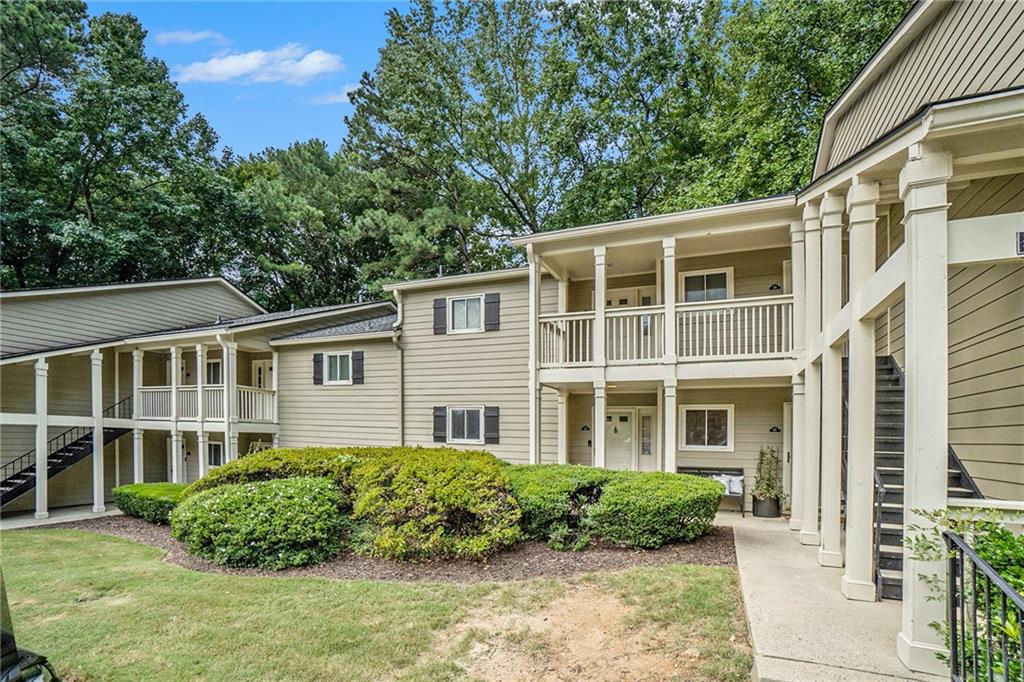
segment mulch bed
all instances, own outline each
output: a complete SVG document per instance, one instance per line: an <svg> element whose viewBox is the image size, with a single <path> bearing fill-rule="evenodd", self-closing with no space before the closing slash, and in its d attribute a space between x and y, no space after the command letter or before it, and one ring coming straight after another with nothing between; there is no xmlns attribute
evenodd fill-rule
<svg viewBox="0 0 1024 682"><path fill-rule="evenodd" d="M589 572L606 572L638 567L671 564L688 564L736 566L736 558L732 528L717 526L707 535L692 543L669 545L656 550L634 550L602 545L594 546L582 552L557 551L540 542L522 542L483 561L458 560L415 563L393 561L345 553L323 564L279 571L226 568L187 554L182 543L172 538L168 527L153 525L136 518L120 515L52 525L48 527L81 530L125 538L165 550L167 561L193 570L225 574L263 576L311 576L338 579L359 579L409 581L437 581L459 583L519 580L543 577L564 577Z"/></svg>

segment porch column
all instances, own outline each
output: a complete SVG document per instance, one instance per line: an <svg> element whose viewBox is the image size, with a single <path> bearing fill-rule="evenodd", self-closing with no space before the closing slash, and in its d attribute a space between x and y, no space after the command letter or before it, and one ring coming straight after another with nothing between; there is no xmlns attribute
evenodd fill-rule
<svg viewBox="0 0 1024 682"><path fill-rule="evenodd" d="M224 376L225 453L225 461L232 461L237 458L237 431L238 415L236 410L237 406L237 344L233 342L228 342L223 345L222 372Z"/></svg>
<svg viewBox="0 0 1024 682"><path fill-rule="evenodd" d="M207 451L208 435L206 431L201 428L197 432L197 452L199 477L202 478L208 474L208 455Z"/></svg>
<svg viewBox="0 0 1024 682"><path fill-rule="evenodd" d="M37 472L35 490L35 519L48 519L48 413L48 364L45 359L41 358L35 362L35 407L36 419L35 446L35 467Z"/></svg>
<svg viewBox="0 0 1024 682"><path fill-rule="evenodd" d="M600 246L594 248L595 289L594 298L594 309L595 317L593 334L594 358L594 364L602 369L606 364L606 302L607 298L606 287L606 247Z"/></svg>
<svg viewBox="0 0 1024 682"><path fill-rule="evenodd" d="M171 346L170 351L171 382L171 396L170 417L172 424L172 430L176 427L176 423L178 419L178 407L179 399L178 392L180 380L180 352L177 346Z"/></svg>
<svg viewBox="0 0 1024 682"><path fill-rule="evenodd" d="M873 318L850 320L848 369L849 397L847 452L846 534L846 569L842 583L842 592L848 599L874 601L876 596L874 570L873 541L875 374L875 322ZM875 235L879 194L879 183L863 183L857 178L847 194L847 211L849 215L849 280L850 301L854 301L875 270Z"/></svg>
<svg viewBox="0 0 1024 682"><path fill-rule="evenodd" d="M677 359L676 325L676 278L675 274L676 252L676 242L674 238L667 238L662 241L663 251L663 274L662 279L664 290L663 298L664 310L664 325L665 333L664 364L670 366L674 376Z"/></svg>
<svg viewBox="0 0 1024 682"><path fill-rule="evenodd" d="M136 350L132 352L133 366L132 378L133 386L133 401L132 406L134 426L133 433L133 483L140 483L144 482L143 448L143 430L137 427L141 415L140 408L140 389L143 378L143 350Z"/></svg>
<svg viewBox="0 0 1024 682"><path fill-rule="evenodd" d="M606 401L606 385L602 382L595 382L593 386L594 400L594 413L592 434L593 456L593 466L604 469L606 465L605 452L605 441Z"/></svg>
<svg viewBox="0 0 1024 682"><path fill-rule="evenodd" d="M541 461L540 420L540 391L538 371L538 358L539 348L537 331L540 301L541 272L539 259L530 247L528 255L529 263L528 292L529 346L528 369L529 373L528 388L529 395L528 414L529 418L528 433L529 442L528 449L529 463L538 465Z"/></svg>
<svg viewBox="0 0 1024 682"><path fill-rule="evenodd" d="M819 544L820 434L821 423L820 402L821 397L820 366L809 353L805 370L805 426L803 446L804 453L800 540L802 544L815 546ZM821 329L821 227L818 205L808 203L804 208L803 217L805 244L804 268L805 272L805 347L809 348Z"/></svg>
<svg viewBox="0 0 1024 682"><path fill-rule="evenodd" d="M841 540L842 454L842 345L829 346L826 338L822 348L821 379L821 524L818 563L825 566L841 567L843 563ZM829 192L823 198L821 223L822 243L822 328L826 329L840 311L842 294L842 237L845 203L843 195Z"/></svg>
<svg viewBox="0 0 1024 682"><path fill-rule="evenodd" d="M790 225L791 245L791 270L793 305L792 324L793 352L799 363L805 355L806 344L805 331L805 261L804 228L802 220L793 220ZM791 469L790 516L789 526L791 530L801 530L803 489L803 472L805 453L802 446L805 417L804 412L804 381L801 375L793 377L793 408Z"/></svg>
<svg viewBox="0 0 1024 682"><path fill-rule="evenodd" d="M947 503L948 397L948 304L947 183L952 174L952 155L917 143L910 147L908 160L900 175L900 195L904 203L904 224L907 253L905 293L905 345L906 407L904 473L904 530L907 539L912 541L920 531L910 531L911 524L925 529L932 524L914 511L944 509ZM902 629L898 636L897 649L900 660L912 670L935 672L945 671L933 654L944 650L942 639L928 624L944 618L944 602L929 600L929 590L920 575L937 575L941 582L945 576L944 562L919 562L905 556L903 570Z"/></svg>
<svg viewBox="0 0 1024 682"><path fill-rule="evenodd" d="M237 432L232 432L228 440L229 450L231 461L239 459L239 437Z"/></svg>
<svg viewBox="0 0 1024 682"><path fill-rule="evenodd" d="M93 475L93 511L97 513L105 512L104 458L103 453L104 444L103 421L102 354L100 350L96 349L91 354L92 415L94 424L93 437L92 471Z"/></svg>
<svg viewBox="0 0 1024 682"><path fill-rule="evenodd" d="M270 370L271 386L273 393L273 423L278 424L278 381L279 351L275 350L272 353L272 362Z"/></svg>
<svg viewBox="0 0 1024 682"><path fill-rule="evenodd" d="M674 376L665 380L664 385L663 415L664 425L664 446L663 471L670 473L675 473L677 464L678 438L678 418L677 397L678 381Z"/></svg>
<svg viewBox="0 0 1024 682"><path fill-rule="evenodd" d="M176 483L184 483L183 468L182 445L182 433L173 427L170 433L171 445L171 482Z"/></svg>
<svg viewBox="0 0 1024 682"><path fill-rule="evenodd" d="M568 392L566 389L559 389L557 399L557 464L568 464L568 404L567 406Z"/></svg>
<svg viewBox="0 0 1024 682"><path fill-rule="evenodd" d="M205 418L205 404L204 395L205 373L205 345L201 343L195 344L195 354L196 358L195 362L196 382L195 380L197 399L197 430L202 432Z"/></svg>
<svg viewBox="0 0 1024 682"><path fill-rule="evenodd" d="M140 428L133 428L133 483L140 483L144 482L143 447L143 442L144 431Z"/></svg>

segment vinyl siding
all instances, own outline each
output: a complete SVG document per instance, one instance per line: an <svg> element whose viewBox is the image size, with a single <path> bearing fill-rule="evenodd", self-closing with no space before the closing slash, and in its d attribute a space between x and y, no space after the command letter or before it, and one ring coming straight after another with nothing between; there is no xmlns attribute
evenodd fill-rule
<svg viewBox="0 0 1024 682"><path fill-rule="evenodd" d="M219 282L202 282L149 288L125 288L95 292L58 294L36 297L9 297L3 299L4 324L0 338L0 351L4 356L60 348L173 328L212 322L219 316L228 319L258 314L259 310Z"/></svg>
<svg viewBox="0 0 1024 682"><path fill-rule="evenodd" d="M433 446L432 411L434 406L498 406L500 410L500 443L483 446L452 446L465 449L486 449L506 461L525 463L528 457L528 282L525 276L496 281L410 291L403 293L403 327L401 339L405 352L405 440L410 445ZM433 299L442 297L493 293L501 295L500 331L466 334L433 335ZM557 398L554 390L543 390L542 395L542 453L544 461L556 461ZM556 309L557 284L546 277L542 288L544 309Z"/></svg>
<svg viewBox="0 0 1024 682"><path fill-rule="evenodd" d="M1024 2L950 2L932 21L846 110L837 121L828 166L832 168L849 158L910 117L922 106L928 103L1024 85Z"/></svg>
<svg viewBox="0 0 1024 682"><path fill-rule="evenodd" d="M336 342L279 347L279 433L281 446L289 447L311 445L397 445L399 441L399 367L398 352L390 338L343 343ZM359 385L314 385L312 379L312 360L314 353L321 353L358 350L364 353L365 384Z"/></svg>

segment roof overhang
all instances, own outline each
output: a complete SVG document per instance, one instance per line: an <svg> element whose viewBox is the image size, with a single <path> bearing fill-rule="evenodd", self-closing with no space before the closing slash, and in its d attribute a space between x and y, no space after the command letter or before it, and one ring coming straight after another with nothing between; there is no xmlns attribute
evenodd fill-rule
<svg viewBox="0 0 1024 682"><path fill-rule="evenodd" d="M528 276L528 268L521 267L478 273L473 273L414 280L389 284L383 287L384 291L391 292L401 292L461 285L524 277Z"/></svg>
<svg viewBox="0 0 1024 682"><path fill-rule="evenodd" d="M393 338L395 333L394 331L380 331L358 334L340 335L327 335L316 337L311 337L291 339L289 338L273 339L269 341L271 347L302 345L323 344L334 344L348 342L359 342L369 340L385 340Z"/></svg>

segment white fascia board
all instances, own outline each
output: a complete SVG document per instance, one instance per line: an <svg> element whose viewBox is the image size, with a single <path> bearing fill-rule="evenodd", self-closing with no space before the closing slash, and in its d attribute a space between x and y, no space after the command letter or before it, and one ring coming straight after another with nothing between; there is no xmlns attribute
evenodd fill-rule
<svg viewBox="0 0 1024 682"><path fill-rule="evenodd" d="M506 279L524 277L528 276L528 268L523 267L484 272L454 275L392 283L384 286L383 290L390 293L395 293L404 291L445 287L466 284L496 281Z"/></svg>

